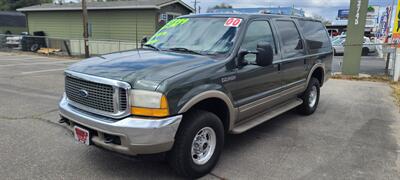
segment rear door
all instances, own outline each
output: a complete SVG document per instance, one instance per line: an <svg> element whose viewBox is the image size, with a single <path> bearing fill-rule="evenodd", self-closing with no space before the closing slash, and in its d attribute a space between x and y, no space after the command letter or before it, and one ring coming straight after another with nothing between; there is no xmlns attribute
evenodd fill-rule
<svg viewBox="0 0 400 180"><path fill-rule="evenodd" d="M282 88L283 91L287 91L286 95L283 100L291 98L295 93L295 90L300 88L301 86L305 84L307 75L306 66L306 52L305 45L296 23L294 20L285 19L283 20L277 19L275 23L278 34L282 56L282 60L279 61L281 68L281 75L283 85Z"/></svg>
<svg viewBox="0 0 400 180"><path fill-rule="evenodd" d="M330 74L333 55L332 52L332 44L326 29L324 25L318 21L298 19L298 23L301 31L304 37L306 45L308 51L308 55L306 63L307 67L307 71L308 73L315 64L319 64L324 66L326 74ZM345 47L341 46L334 47L338 53L343 53ZM341 37L333 43L340 43L344 45L345 37Z"/></svg>

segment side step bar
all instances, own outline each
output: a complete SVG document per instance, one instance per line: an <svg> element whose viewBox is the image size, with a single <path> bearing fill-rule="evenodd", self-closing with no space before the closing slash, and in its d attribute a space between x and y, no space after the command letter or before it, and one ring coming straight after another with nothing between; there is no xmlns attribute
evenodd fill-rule
<svg viewBox="0 0 400 180"><path fill-rule="evenodd" d="M239 134L244 132L252 128L269 120L292 109L298 106L303 103L303 100L299 99L293 99L288 102L271 109L264 114L260 116L240 124L232 130L231 134Z"/></svg>

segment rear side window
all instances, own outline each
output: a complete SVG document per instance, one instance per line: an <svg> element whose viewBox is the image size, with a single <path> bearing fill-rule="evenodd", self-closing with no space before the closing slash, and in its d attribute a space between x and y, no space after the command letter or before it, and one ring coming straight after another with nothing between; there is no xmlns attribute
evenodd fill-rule
<svg viewBox="0 0 400 180"><path fill-rule="evenodd" d="M303 44L298 30L294 22L292 21L277 21L276 23L278 32L279 32L282 45L282 53L284 58L290 58L294 57L303 56L305 55L304 50Z"/></svg>
<svg viewBox="0 0 400 180"><path fill-rule="evenodd" d="M324 26L322 23L314 21L299 20L299 24L302 32L306 40L307 46L311 53L317 53L326 52L331 50L331 46L329 38Z"/></svg>

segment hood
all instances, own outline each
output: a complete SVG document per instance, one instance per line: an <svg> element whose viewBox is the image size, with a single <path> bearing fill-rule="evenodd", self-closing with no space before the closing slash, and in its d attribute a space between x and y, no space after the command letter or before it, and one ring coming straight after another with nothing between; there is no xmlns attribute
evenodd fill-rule
<svg viewBox="0 0 400 180"><path fill-rule="evenodd" d="M155 90L162 81L176 75L194 68L212 64L218 62L218 60L212 59L210 57L197 55L161 51L145 50L137 51L136 50L124 52L114 53L97 57L90 58L74 64L68 68L68 70L95 76L111 79L122 81L130 83L132 87L140 89Z"/></svg>

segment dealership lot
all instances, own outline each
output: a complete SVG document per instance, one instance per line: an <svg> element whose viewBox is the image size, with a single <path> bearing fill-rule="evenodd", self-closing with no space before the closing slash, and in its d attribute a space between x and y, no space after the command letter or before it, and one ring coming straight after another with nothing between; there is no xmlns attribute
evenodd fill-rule
<svg viewBox="0 0 400 180"><path fill-rule="evenodd" d="M390 87L383 83L330 80L322 89L320 107L314 115L306 117L297 115L293 110L241 135L229 135L219 165L205 179L357 179L399 179L400 159L398 155L400 151L400 114L392 99ZM57 104L63 92L63 69L78 60L5 53L0 53L0 171L3 179L174 179L178 178L160 157L131 158L96 148L75 143L70 132L56 121L59 121Z"/></svg>

